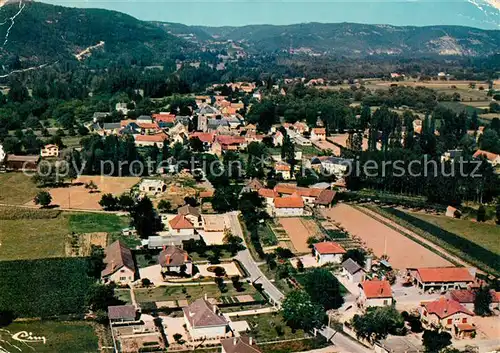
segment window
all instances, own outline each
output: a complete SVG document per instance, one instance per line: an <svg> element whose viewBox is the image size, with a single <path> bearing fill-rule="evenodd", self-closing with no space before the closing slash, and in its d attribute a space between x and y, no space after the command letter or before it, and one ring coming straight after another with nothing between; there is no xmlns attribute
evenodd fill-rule
<svg viewBox="0 0 500 353"><path fill-rule="evenodd" d="M462 323L465 323L463 324L467 323L467 318L463 318L462 321Z"/></svg>
<svg viewBox="0 0 500 353"><path fill-rule="evenodd" d="M125 277L120 277L120 281L124 281L128 278Z"/></svg>
<svg viewBox="0 0 500 353"><path fill-rule="evenodd" d="M383 302L384 306L388 305L388 300L384 300Z"/></svg>
<svg viewBox="0 0 500 353"><path fill-rule="evenodd" d="M452 324L452 319L451 318L447 320L447 324L450 325Z"/></svg>

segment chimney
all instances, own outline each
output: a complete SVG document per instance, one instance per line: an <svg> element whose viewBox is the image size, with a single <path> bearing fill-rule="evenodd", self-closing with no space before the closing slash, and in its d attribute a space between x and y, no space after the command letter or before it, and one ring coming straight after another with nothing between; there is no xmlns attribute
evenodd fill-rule
<svg viewBox="0 0 500 353"><path fill-rule="evenodd" d="M168 254L166 256L166 264L170 264L171 256L172 255Z"/></svg>
<svg viewBox="0 0 500 353"><path fill-rule="evenodd" d="M233 337L233 345L236 345L237 343L237 338L235 337Z"/></svg>
<svg viewBox="0 0 500 353"><path fill-rule="evenodd" d="M187 262L188 260L188 256L187 251L184 255L184 262Z"/></svg>
<svg viewBox="0 0 500 353"><path fill-rule="evenodd" d="M204 296L205 301L207 301L208 300L207 293L205 293Z"/></svg>
<svg viewBox="0 0 500 353"><path fill-rule="evenodd" d="M253 345L253 339L250 335L249 340L249 344L250 346Z"/></svg>

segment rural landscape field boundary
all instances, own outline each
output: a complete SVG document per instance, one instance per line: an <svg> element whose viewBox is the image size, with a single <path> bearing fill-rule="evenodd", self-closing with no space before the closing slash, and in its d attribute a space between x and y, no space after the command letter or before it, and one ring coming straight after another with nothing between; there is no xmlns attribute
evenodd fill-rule
<svg viewBox="0 0 500 353"><path fill-rule="evenodd" d="M355 207L366 214L382 222L406 236L419 243L423 246L436 253L457 265L472 266L478 267L487 272L498 275L499 271L491 265L480 260L465 253L444 240L437 235L431 233L399 217L395 214L384 208L366 205L362 207L356 206ZM414 236L401 230L380 218L383 217L394 222L398 225L416 234ZM447 232L455 237L462 239L466 241L476 248L478 245L453 233ZM481 247L485 252L487 250ZM422 223L426 223L424 220Z"/></svg>

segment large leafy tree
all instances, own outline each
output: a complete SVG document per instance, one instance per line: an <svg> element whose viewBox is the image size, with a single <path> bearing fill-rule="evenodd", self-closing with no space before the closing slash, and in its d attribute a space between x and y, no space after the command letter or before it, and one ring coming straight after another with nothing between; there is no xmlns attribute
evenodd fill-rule
<svg viewBox="0 0 500 353"><path fill-rule="evenodd" d="M142 197L134 206L130 212L132 219L134 225L138 233L142 237L147 237L153 234L157 231L161 229L160 221L157 219L155 210L151 201L148 197Z"/></svg>
<svg viewBox="0 0 500 353"><path fill-rule="evenodd" d="M476 315L483 316L487 316L491 314L490 305L492 301L492 295L488 286L483 286L475 291L474 306L474 311Z"/></svg>
<svg viewBox="0 0 500 353"><path fill-rule="evenodd" d="M396 309L391 306L387 306L385 307L369 307L364 315L355 315L352 320L352 325L358 337L365 339L372 342L386 338L390 334L396 334L404 332L404 320L401 314Z"/></svg>
<svg viewBox="0 0 500 353"><path fill-rule="evenodd" d="M451 344L451 338L452 338L451 334L445 331L429 330L425 330L422 339L422 344L424 345L426 352L433 353L439 352L443 349Z"/></svg>
<svg viewBox="0 0 500 353"><path fill-rule="evenodd" d="M302 329L306 331L309 331L322 326L326 315L321 305L314 303L309 295L305 291L297 290L289 293L286 297L282 305L282 314L287 324L294 329Z"/></svg>
<svg viewBox="0 0 500 353"><path fill-rule="evenodd" d="M322 305L325 310L340 308L344 301L342 296L340 283L335 276L333 276L331 272L326 269L318 268L307 273L304 277L304 288L314 302Z"/></svg>

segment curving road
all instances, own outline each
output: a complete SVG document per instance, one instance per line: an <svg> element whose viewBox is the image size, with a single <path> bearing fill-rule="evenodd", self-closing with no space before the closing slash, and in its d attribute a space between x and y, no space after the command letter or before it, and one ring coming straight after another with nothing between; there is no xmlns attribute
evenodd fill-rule
<svg viewBox="0 0 500 353"><path fill-rule="evenodd" d="M258 283L262 284L264 291L269 295L270 299L276 306L280 307L284 296L262 272L255 261L252 257L245 240L241 226L238 217L239 212L232 212L227 214L230 221L232 234L239 237L244 241L246 249L239 252L235 258L240 261L247 270L250 275L250 279ZM342 333L325 326L325 327L318 331L321 335L334 344L335 351L341 353L367 353L373 351L366 348L357 342L351 339Z"/></svg>

